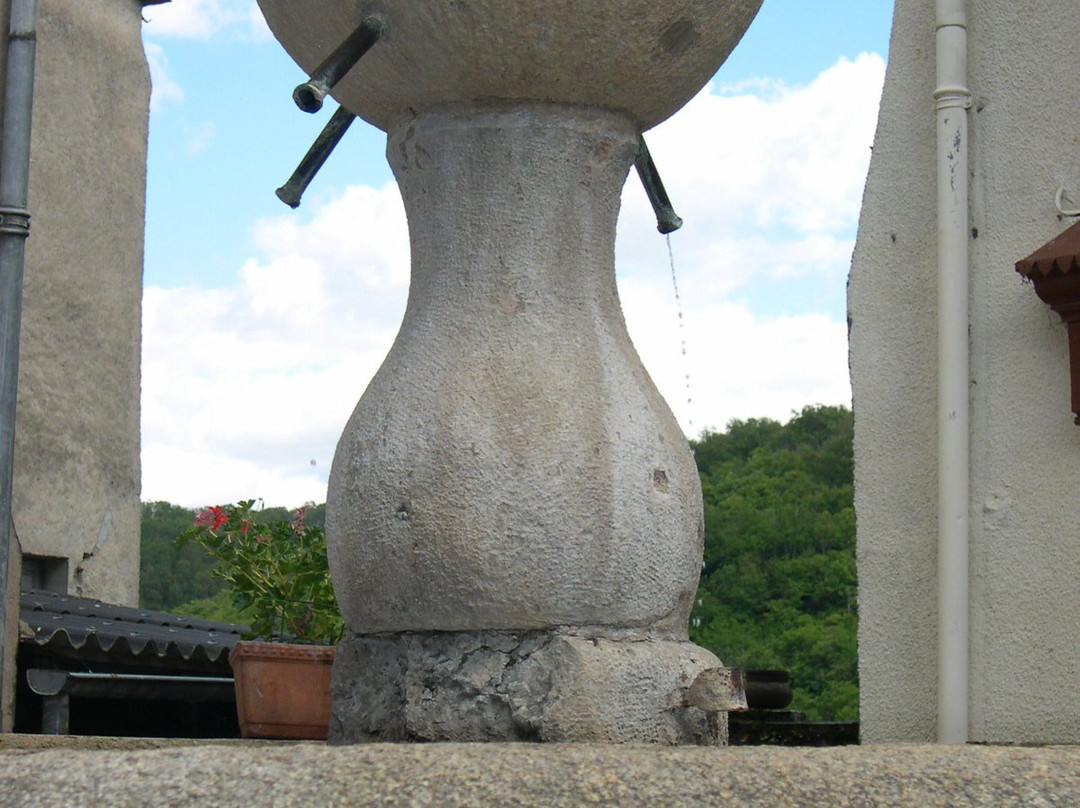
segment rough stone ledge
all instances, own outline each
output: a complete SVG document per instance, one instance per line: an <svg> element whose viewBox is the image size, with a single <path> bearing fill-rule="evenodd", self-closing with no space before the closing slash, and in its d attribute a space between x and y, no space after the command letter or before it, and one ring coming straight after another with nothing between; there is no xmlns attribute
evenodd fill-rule
<svg viewBox="0 0 1080 808"><path fill-rule="evenodd" d="M888 745L812 749L661 747L597 745L479 744L379 744L334 748L318 744L234 744L139 749L139 739L107 739L130 748L98 750L99 739L65 739L63 748L41 749L8 735L0 745L0 806L127 808L187 806L306 808L340 805L355 808L485 808L561 808L585 805L633 808L700 806L782 808L839 807L988 808L1080 805L1080 747L1025 748Z"/></svg>

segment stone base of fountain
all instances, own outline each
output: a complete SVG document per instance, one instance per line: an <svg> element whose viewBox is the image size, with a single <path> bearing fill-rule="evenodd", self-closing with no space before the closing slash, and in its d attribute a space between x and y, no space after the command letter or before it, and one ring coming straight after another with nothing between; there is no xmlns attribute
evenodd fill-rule
<svg viewBox="0 0 1080 808"><path fill-rule="evenodd" d="M692 643L608 633L554 630L521 632L414 632L375 636L348 635L338 648L333 675L333 712L329 739L331 743L426 741L447 742L510 741L579 742L721 745L727 743L727 711L746 707L738 670L724 668L715 656Z"/></svg>

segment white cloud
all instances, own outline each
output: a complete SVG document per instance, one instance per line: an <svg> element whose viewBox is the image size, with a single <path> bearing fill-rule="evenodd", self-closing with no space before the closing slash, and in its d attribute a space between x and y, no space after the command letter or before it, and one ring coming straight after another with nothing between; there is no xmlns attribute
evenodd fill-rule
<svg viewBox="0 0 1080 808"><path fill-rule="evenodd" d="M158 111L169 102L178 102L183 100L184 94L182 88L171 77L168 71L168 60L161 46L154 43L147 42L144 46L150 73L152 88L150 106L151 111Z"/></svg>
<svg viewBox="0 0 1080 808"><path fill-rule="evenodd" d="M809 404L852 404L847 368L847 325L818 314L773 318L758 316L743 304L721 299L690 300L683 293L683 329L678 328L678 316L671 293L626 281L619 288L631 336L646 366L687 435L695 438L704 429L721 430L733 418L767 417L786 422L792 413Z"/></svg>
<svg viewBox="0 0 1080 808"><path fill-rule="evenodd" d="M254 41L270 41L274 39L273 35L257 2L250 2L247 11L247 23L248 29L247 33L250 39Z"/></svg>
<svg viewBox="0 0 1080 808"><path fill-rule="evenodd" d="M776 243L816 243L823 248L827 239L853 241L870 154L885 66L880 56L863 54L854 61L843 59L806 87L771 86L766 94L716 94L708 86L677 115L648 133L647 140L674 207L687 223L676 235L680 259L697 267L725 254L742 260L713 268L731 288L748 284L754 277L775 267L776 254L769 248ZM620 223L620 254L629 258L619 269L634 274L642 269L634 258L651 252L646 243L655 239L655 227L643 226L650 207L633 174L624 197L624 214ZM798 264L816 262L817 248L801 258L792 251L785 256L790 271L799 271Z"/></svg>
<svg viewBox="0 0 1080 808"><path fill-rule="evenodd" d="M172 77L169 71L168 58L164 49L157 39L183 39L206 40L225 31L237 38L255 41L266 41L272 39L272 35L255 0L174 0L143 7L144 29L144 47L152 80L151 112L158 112L169 102L184 101L184 90ZM196 139L189 146L196 154L207 144L205 140Z"/></svg>
<svg viewBox="0 0 1080 808"><path fill-rule="evenodd" d="M841 62L804 88L771 85L759 94L703 92L673 119L649 134L650 145L675 205L688 224L673 237L684 318L679 329L666 247L635 177L627 184L616 248L620 292L632 337L644 361L689 435L737 418L766 416L781 419L811 403L850 403L843 310L843 292L883 75L882 59L868 56ZM285 506L323 498L333 449L349 414L393 340L404 308L408 282L408 239L403 209L394 184L380 188L352 186L336 197L305 203L314 214L289 214L253 224L256 254L239 268L235 285L214 290L147 288L144 300L143 497L196 505L254 497ZM803 307L793 312L755 310L754 294L774 289L779 297L791 283L811 283L835 291L829 314ZM687 407L686 375L694 404Z"/></svg>
<svg viewBox="0 0 1080 808"><path fill-rule="evenodd" d="M408 277L408 242L403 208L395 185L379 189L353 188L317 210L308 224L298 224L294 214L256 223L258 254L240 269L237 285L223 289L148 287L144 294L143 424L143 499L167 499L191 505L253 497L289 505L323 497L333 450L345 420L391 344L403 311ZM349 238L326 242L326 235L349 223Z"/></svg>
<svg viewBox="0 0 1080 808"><path fill-rule="evenodd" d="M687 433L695 436L703 427L723 428L731 418L772 417L782 421L809 403L850 404L846 349L846 324L834 314L844 308L843 296L884 74L884 61L876 55L863 55L854 61L841 60L806 87L790 87L774 82L757 82L734 88L706 88L677 115L646 135L673 205L687 224L671 237L684 319L680 330L667 251L638 180L632 172L624 194L616 249L623 305L635 346ZM830 295L832 315L805 311L806 301L791 298L808 284ZM771 301L773 314L756 313L742 298ZM781 315L789 307L803 313Z"/></svg>
<svg viewBox="0 0 1080 808"><path fill-rule="evenodd" d="M189 39L208 39L224 29L236 29L240 35L264 39L266 27L255 0L172 0L174 1L145 7L143 13L146 23L145 32L152 37L169 37Z"/></svg>

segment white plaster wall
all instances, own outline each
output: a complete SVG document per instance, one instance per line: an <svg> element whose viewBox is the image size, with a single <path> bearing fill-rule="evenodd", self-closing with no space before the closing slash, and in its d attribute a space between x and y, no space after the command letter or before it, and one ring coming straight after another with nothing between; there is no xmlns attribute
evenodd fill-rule
<svg viewBox="0 0 1080 808"><path fill-rule="evenodd" d="M924 32L933 30L933 7L928 3L898 3L886 80L849 286L850 355L855 421L856 501L860 595L860 669L862 734L867 740L930 739L935 728L935 491L936 381L934 151L932 40Z"/></svg>
<svg viewBox="0 0 1080 808"><path fill-rule="evenodd" d="M141 289L149 77L140 37L140 0L40 0L29 206L32 216L25 275L13 504L14 523L22 553L69 557L70 592L124 604L136 604L138 591L140 509L139 400ZM4 32L7 26L6 2L2 2Z"/></svg>
<svg viewBox="0 0 1080 808"><path fill-rule="evenodd" d="M971 615L970 736L972 741L1071 743L1080 742L1080 706L1073 697L1080 678L1080 513L1075 492L1080 479L1080 430L1069 411L1068 360L1065 328L1014 271L1013 264L1072 224L1057 217L1053 195L1063 181L1080 197L1080 70L1074 56L1080 25L1072 0L1036 0L1019 5L1003 0L969 0L971 177ZM889 69L850 283L851 363L856 421L856 499L860 586L860 666L864 741L933 739L936 725L936 236L934 183L934 23L932 3L897 2Z"/></svg>

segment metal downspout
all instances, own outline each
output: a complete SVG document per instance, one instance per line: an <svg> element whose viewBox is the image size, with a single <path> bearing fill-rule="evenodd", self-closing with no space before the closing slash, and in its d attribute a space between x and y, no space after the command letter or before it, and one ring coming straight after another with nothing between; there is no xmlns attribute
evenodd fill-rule
<svg viewBox="0 0 1080 808"><path fill-rule="evenodd" d="M7 647L8 579L19 345L25 240L29 232L28 194L36 35L35 27L37 0L11 0L2 135L0 142L0 665L0 704L6 704L8 695L14 691L14 682L8 680L7 656L15 651Z"/></svg>
<svg viewBox="0 0 1080 808"><path fill-rule="evenodd" d="M936 48L937 54L937 88L934 94L937 112L938 208L938 376L939 385L938 418L938 741L942 743L966 743L969 729L969 577L968 564L969 528L969 296L968 113L971 95L967 85L967 37L965 0L937 0Z"/></svg>

